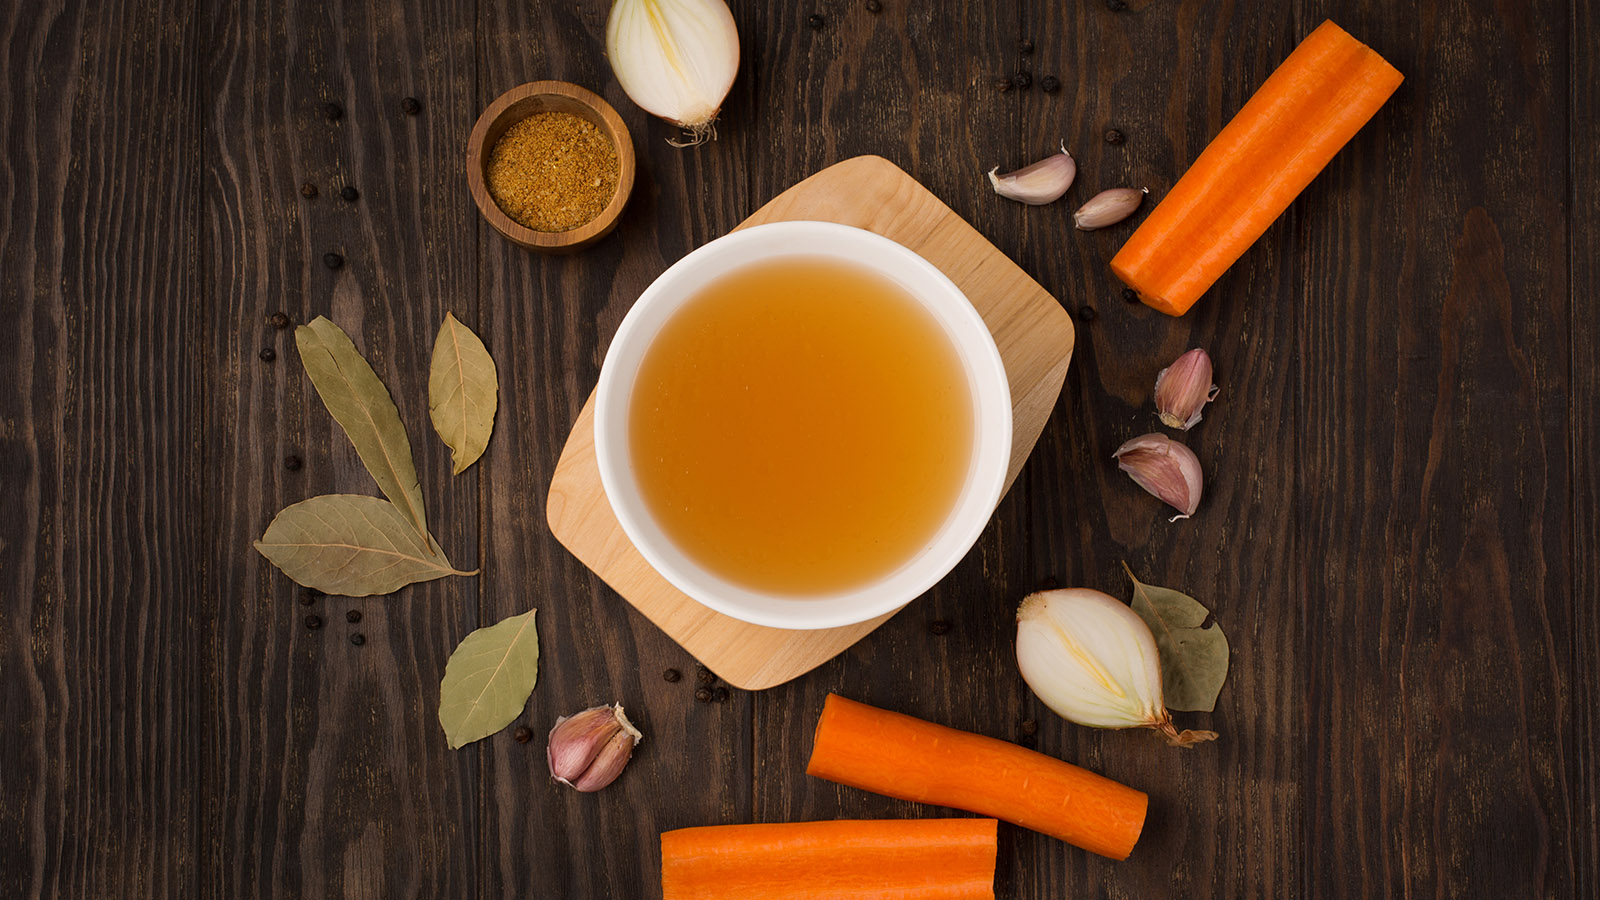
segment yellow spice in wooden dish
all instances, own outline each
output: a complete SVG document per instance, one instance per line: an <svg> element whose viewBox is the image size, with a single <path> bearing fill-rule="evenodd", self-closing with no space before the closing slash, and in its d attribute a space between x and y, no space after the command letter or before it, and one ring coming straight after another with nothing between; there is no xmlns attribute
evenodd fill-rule
<svg viewBox="0 0 1600 900"><path fill-rule="evenodd" d="M606 207L616 192L619 173L618 152L609 137L596 125L570 112L535 113L510 126L492 148L486 172L487 189L498 207L512 219L530 229L545 232L569 231L594 219Z"/></svg>

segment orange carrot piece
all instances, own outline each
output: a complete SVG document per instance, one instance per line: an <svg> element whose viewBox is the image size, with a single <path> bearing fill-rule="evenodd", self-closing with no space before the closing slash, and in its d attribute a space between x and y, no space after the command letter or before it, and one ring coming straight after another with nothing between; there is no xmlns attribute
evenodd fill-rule
<svg viewBox="0 0 1600 900"><path fill-rule="evenodd" d="M1007 742L953 729L829 694L818 724L807 774L892 797L967 810L1009 821L1116 860L1128 857L1142 830L1149 798L1144 793L1068 763Z"/></svg>
<svg viewBox="0 0 1600 900"><path fill-rule="evenodd" d="M1202 153L1113 258L1112 271L1148 305L1172 316L1181 315L1243 254L1396 90L1404 77L1383 58L1330 21L1325 21L1290 54Z"/></svg>
<svg viewBox="0 0 1600 900"><path fill-rule="evenodd" d="M671 831L661 834L663 900L910 900L992 900L997 847L997 822L993 819L928 819L920 820L853 820L700 827Z"/></svg>

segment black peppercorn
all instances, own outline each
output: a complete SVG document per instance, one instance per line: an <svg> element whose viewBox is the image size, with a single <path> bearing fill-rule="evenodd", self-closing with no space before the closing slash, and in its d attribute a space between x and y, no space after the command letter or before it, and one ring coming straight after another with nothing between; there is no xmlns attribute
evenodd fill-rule
<svg viewBox="0 0 1600 900"><path fill-rule="evenodd" d="M350 640L351 644L357 646L363 646L366 640L363 634L358 632L351 635Z"/></svg>
<svg viewBox="0 0 1600 900"><path fill-rule="evenodd" d="M814 30L820 30L825 26L826 22L825 18L819 14L813 14L808 17L807 22L808 26Z"/></svg>
<svg viewBox="0 0 1600 900"><path fill-rule="evenodd" d="M711 685L717 680L715 675L708 668L703 665L697 665L696 670L696 680L699 685Z"/></svg>
<svg viewBox="0 0 1600 900"><path fill-rule="evenodd" d="M1061 84L1058 78L1052 75L1047 75L1042 78L1040 82L1040 87L1043 92L1052 94L1056 92L1060 89Z"/></svg>
<svg viewBox="0 0 1600 900"><path fill-rule="evenodd" d="M312 614L305 617L304 624L308 629L313 630L319 629L323 625L323 621L319 616Z"/></svg>
<svg viewBox="0 0 1600 900"><path fill-rule="evenodd" d="M1026 90L1032 85L1032 78L1031 73L1024 71L1020 71L1013 76L1012 81L1015 87L1020 90Z"/></svg>
<svg viewBox="0 0 1600 900"><path fill-rule="evenodd" d="M526 744L532 741L533 735L531 729L526 726L518 726L513 733L513 737L516 742L520 744Z"/></svg>
<svg viewBox="0 0 1600 900"><path fill-rule="evenodd" d="M344 263L344 258L339 253L330 251L324 254L322 259L326 267L331 270L336 270L342 267Z"/></svg>
<svg viewBox="0 0 1600 900"><path fill-rule="evenodd" d="M1139 302L1138 292L1131 288L1124 288L1122 291L1122 296L1125 302L1131 303L1135 303Z"/></svg>
<svg viewBox="0 0 1600 900"><path fill-rule="evenodd" d="M710 702L713 696L713 692L709 688L701 687L695 691L695 699L699 702L706 703Z"/></svg>
<svg viewBox="0 0 1600 900"><path fill-rule="evenodd" d="M1011 90L1013 86L1011 78L1001 77L993 80L993 87L998 91L1003 93Z"/></svg>
<svg viewBox="0 0 1600 900"><path fill-rule="evenodd" d="M319 593L312 589L307 589L300 595L299 603L304 606L312 606Z"/></svg>
<svg viewBox="0 0 1600 900"><path fill-rule="evenodd" d="M1109 9L1114 12L1119 12L1125 10L1127 7L1125 0L1107 0L1106 4Z"/></svg>
<svg viewBox="0 0 1600 900"><path fill-rule="evenodd" d="M663 671L662 676L664 680L669 683L676 683L682 678L681 673L676 668L668 668Z"/></svg>
<svg viewBox="0 0 1600 900"><path fill-rule="evenodd" d="M283 329L288 327L291 323L291 321L286 313L280 311L272 314L268 319L268 323L273 327L277 329Z"/></svg>
<svg viewBox="0 0 1600 900"><path fill-rule="evenodd" d="M866 0L865 8L868 13L876 15L882 10L881 3L877 0Z"/></svg>
<svg viewBox="0 0 1600 900"><path fill-rule="evenodd" d="M310 182L302 183L300 191L303 196L308 199L315 198L318 194L318 190L316 186Z"/></svg>
<svg viewBox="0 0 1600 900"><path fill-rule="evenodd" d="M1094 321L1097 316L1096 310L1090 306L1082 306L1078 312L1078 318L1085 323Z"/></svg>
<svg viewBox="0 0 1600 900"><path fill-rule="evenodd" d="M283 462L285 467L288 471L297 471L301 470L303 463L302 459L297 455L286 455Z"/></svg>
<svg viewBox="0 0 1600 900"><path fill-rule="evenodd" d="M1018 41L1017 46L1018 52L1024 55L1032 53L1034 49L1034 44L1029 40L1023 39Z"/></svg>
<svg viewBox="0 0 1600 900"><path fill-rule="evenodd" d="M261 360L265 362L273 362L276 358L276 352L274 348L270 347L266 347L261 349L258 355Z"/></svg>
<svg viewBox="0 0 1600 900"><path fill-rule="evenodd" d="M729 700L730 692L726 687L718 686L713 693L713 698L715 702L721 703Z"/></svg>
<svg viewBox="0 0 1600 900"><path fill-rule="evenodd" d="M941 619L932 621L929 626L932 634L937 635L943 635L948 633L951 629L951 622Z"/></svg>
<svg viewBox="0 0 1600 900"><path fill-rule="evenodd" d="M1021 731L1026 735L1033 735L1037 733L1038 729L1038 721L1032 718L1028 718L1021 722Z"/></svg>
<svg viewBox="0 0 1600 900"><path fill-rule="evenodd" d="M405 97L401 103L402 109L405 114L414 116L420 112L421 108L420 102L415 97Z"/></svg>
<svg viewBox="0 0 1600 900"><path fill-rule="evenodd" d="M1119 130L1114 128L1106 131L1104 136L1105 142L1115 145L1119 145L1125 143L1125 135Z"/></svg>
<svg viewBox="0 0 1600 900"><path fill-rule="evenodd" d="M341 119L344 111L340 105L336 103L330 102L324 105L324 113L326 118L330 121L337 121Z"/></svg>
<svg viewBox="0 0 1600 900"><path fill-rule="evenodd" d="M359 623L362 619L362 613L358 610L352 609L347 611L346 616L347 622L354 624Z"/></svg>
<svg viewBox="0 0 1600 900"><path fill-rule="evenodd" d="M347 202L355 202L360 196L358 191L352 186L346 186L340 190L340 197Z"/></svg>

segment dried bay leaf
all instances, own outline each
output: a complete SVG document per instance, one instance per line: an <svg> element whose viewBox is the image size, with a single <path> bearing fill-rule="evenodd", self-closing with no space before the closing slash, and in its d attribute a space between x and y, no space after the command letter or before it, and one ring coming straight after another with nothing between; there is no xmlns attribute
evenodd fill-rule
<svg viewBox="0 0 1600 900"><path fill-rule="evenodd" d="M357 597L390 593L406 585L452 575L473 575L453 568L431 537L425 540L417 534L406 516L394 504L379 498L360 495L335 494L313 497L285 508L274 519L261 539L254 543L257 550L295 582L328 594Z"/></svg>
<svg viewBox="0 0 1600 900"><path fill-rule="evenodd" d="M1212 616L1207 608L1191 597L1176 590L1142 584L1124 562L1124 567L1135 587L1131 608L1150 626L1160 657L1165 705L1173 711L1212 711L1227 675L1230 656L1229 644L1219 624L1212 620L1208 627L1201 626Z"/></svg>
<svg viewBox="0 0 1600 900"><path fill-rule="evenodd" d="M537 634L534 624L536 609L469 633L450 656L440 688L439 720L452 750L493 734L510 724L522 712L537 681L539 650Z"/></svg>
<svg viewBox="0 0 1600 900"><path fill-rule="evenodd" d="M364 357L359 353L346 333L328 319L321 316L296 329L296 343L304 366L324 404L348 436L363 463L383 493L422 538L437 553L427 527L423 498L408 438L392 396Z"/></svg>
<svg viewBox="0 0 1600 900"><path fill-rule="evenodd" d="M429 379L430 415L434 428L453 453L453 474L460 474L484 453L492 431L497 407L498 384L496 367L481 339L448 311L435 342Z"/></svg>

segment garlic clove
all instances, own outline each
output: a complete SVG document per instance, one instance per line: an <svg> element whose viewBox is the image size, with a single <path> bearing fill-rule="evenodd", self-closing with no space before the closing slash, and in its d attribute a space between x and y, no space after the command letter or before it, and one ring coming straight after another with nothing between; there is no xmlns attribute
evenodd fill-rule
<svg viewBox="0 0 1600 900"><path fill-rule="evenodd" d="M1003 175L998 175L998 166L990 170L988 177L995 192L1004 197L1031 205L1044 205L1059 199L1070 187L1076 176L1076 163L1062 143L1060 152L1016 171Z"/></svg>
<svg viewBox="0 0 1600 900"><path fill-rule="evenodd" d="M1179 511L1170 521L1191 517L1199 505L1202 493L1203 475L1198 459L1189 448L1160 434L1147 434L1124 443L1113 455L1120 468L1145 490Z"/></svg>
<svg viewBox="0 0 1600 900"><path fill-rule="evenodd" d="M613 782L631 757L632 750L642 739L642 735L626 717L620 704L589 708L570 717L559 717L549 736L547 760L552 777L581 791L595 791Z"/></svg>
<svg viewBox="0 0 1600 900"><path fill-rule="evenodd" d="M1074 213L1074 223L1077 229L1087 231L1099 229L1123 221L1139 207L1149 189L1113 188L1101 192L1087 202Z"/></svg>
<svg viewBox="0 0 1600 900"><path fill-rule="evenodd" d="M615 0L606 23L606 53L625 94L644 110L690 131L683 140L668 140L675 146L692 146L714 137L713 123L735 78L740 59L737 27L725 0Z"/></svg>
<svg viewBox="0 0 1600 900"><path fill-rule="evenodd" d="M1101 728L1155 727L1168 718L1163 703L1159 653L1148 626L1127 605L1097 590L1067 589L1036 593L1026 598L1018 609L1016 651L1019 669L1029 687L1051 710L1072 722Z"/></svg>
<svg viewBox="0 0 1600 900"><path fill-rule="evenodd" d="M1211 359L1203 349L1195 348L1182 355L1171 365L1158 373L1154 391L1156 404L1160 420L1169 427L1187 431L1201 419L1203 406L1216 397L1219 388L1212 383L1213 369Z"/></svg>

